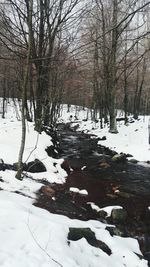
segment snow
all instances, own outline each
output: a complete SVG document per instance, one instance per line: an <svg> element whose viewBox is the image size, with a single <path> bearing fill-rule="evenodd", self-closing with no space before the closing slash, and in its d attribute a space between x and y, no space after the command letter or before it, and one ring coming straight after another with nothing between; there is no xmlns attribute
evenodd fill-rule
<svg viewBox="0 0 150 267"><path fill-rule="evenodd" d="M69 191L75 193L77 193L83 195L88 195L88 194L87 190L83 189L81 190L77 188L71 187L70 187Z"/></svg>
<svg viewBox="0 0 150 267"><path fill-rule="evenodd" d="M28 122L27 133L27 137L24 156L24 161L28 162L37 159L41 160L46 167L47 171L42 173L24 173L23 181L20 181L15 178L15 172L10 170L0 171L0 207L0 235L1 239L0 248L0 267L54 267L58 266L69 267L97 267L101 266L106 267L148 267L147 261L141 259L134 253L141 254L137 240L130 238L124 238L116 236L111 236L109 232L105 229L107 225L96 220L83 221L70 219L65 216L52 214L45 210L39 208L32 205L36 199L36 194L42 185L39 179L46 179L51 182L63 183L67 174L61 167L62 159L58 160L47 156L45 149L48 145L52 144L52 139L43 133L39 135L34 130L34 125ZM0 158L6 163L12 163L17 162L21 136L21 122L16 119L16 112L19 118L19 110L10 103L7 108L8 112L5 119L0 119L1 128L0 131ZM67 236L69 231L69 227L89 227L95 234L97 239L106 243L113 253L109 256L100 249L92 246L83 238L77 241L68 241ZM78 190L79 193L87 193L84 189ZM108 207L104 209L109 213L112 208ZM85 118L83 113L82 118Z"/></svg>
<svg viewBox="0 0 150 267"><path fill-rule="evenodd" d="M105 228L105 224L91 220L86 222L77 220L72 220L64 216L51 214L46 211L36 207L32 206L32 202L29 198L5 191L0 191L0 231L1 241L0 256L0 266L4 267L27 267L35 267L39 266L46 267L52 267L59 266L54 260L60 263L63 267L78 266L92 266L97 267L101 265L105 267L109 266L114 267L122 267L126 265L129 267L143 267L147 266L146 260L140 260L134 253L140 253L139 247L137 241L131 238L112 237ZM73 241L67 242L67 236L69 231L69 227L89 227L95 232L96 238L106 243L112 251L112 254L109 256L101 250L90 245L87 242L84 238L77 241Z"/></svg>
<svg viewBox="0 0 150 267"><path fill-rule="evenodd" d="M69 191L75 193L79 193L80 190L78 188L70 187Z"/></svg>
<svg viewBox="0 0 150 267"><path fill-rule="evenodd" d="M40 134L34 131L34 124L28 121L27 125L26 140L25 149L23 157L23 163L27 163L36 159L38 159L45 165L47 172L33 174L32 176L37 179L46 179L50 182L54 182L63 183L67 174L61 167L63 159L54 159L48 156L45 150L48 146L52 145L51 137L47 135L43 132ZM1 148L0 153L0 157L4 162L8 164L12 164L18 161L18 155L20 147L21 139L21 121L16 119L16 111L14 114L13 104L11 101L7 108L8 110L6 114L6 118L0 120L1 125L0 136L0 146Z"/></svg>
<svg viewBox="0 0 150 267"><path fill-rule="evenodd" d="M82 170L86 169L86 166L84 166L80 169Z"/></svg>
<svg viewBox="0 0 150 267"><path fill-rule="evenodd" d="M83 189L79 191L79 194L85 195L89 195L88 194L87 190Z"/></svg>
<svg viewBox="0 0 150 267"><path fill-rule="evenodd" d="M148 141L148 126L149 116L147 116L144 122L141 116L140 120L130 124L127 126L123 125L123 124L118 127L118 129L119 133L115 135L107 132L104 128L101 134L103 135L107 135L107 139L106 141L99 141L99 145L103 142L103 145L107 146L112 149L117 151L119 153L123 152L124 153L133 155L134 158L140 161L146 161L150 159L150 153Z"/></svg>
<svg viewBox="0 0 150 267"><path fill-rule="evenodd" d="M23 182L15 178L15 176L16 172L9 170L5 170L5 172L1 171L0 172L0 176L4 182L0 181L0 188L10 192L14 192L17 191L21 193L22 194L26 195L26 196L34 199L36 198L36 194L35 193L41 188L42 184L37 181L35 181L31 179L28 178L30 177L24 177Z"/></svg>

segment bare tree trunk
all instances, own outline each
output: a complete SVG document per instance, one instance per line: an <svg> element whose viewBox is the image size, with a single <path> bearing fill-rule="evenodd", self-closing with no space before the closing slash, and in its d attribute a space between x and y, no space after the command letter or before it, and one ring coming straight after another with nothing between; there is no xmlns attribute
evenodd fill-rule
<svg viewBox="0 0 150 267"><path fill-rule="evenodd" d="M31 46L31 40L32 22L32 14L33 0L30 0L28 8L29 8L29 15L27 19L28 21L29 36L28 43L27 60L25 69L24 80L22 90L22 127L22 132L21 143L18 160L17 172L15 177L20 180L22 180L22 171L23 165L22 163L23 159L23 155L25 146L26 130L26 120L25 109L26 93L28 82L30 66L30 62Z"/></svg>
<svg viewBox="0 0 150 267"><path fill-rule="evenodd" d="M116 73L117 69L116 64L117 43L118 39L118 34L116 26L117 25L118 7L118 0L113 0L113 25L114 27L112 31L112 39L111 50L110 67L110 71L109 86L108 91L109 89L109 106L110 124L109 132L113 133L117 133L116 114L115 106L116 90Z"/></svg>
<svg viewBox="0 0 150 267"><path fill-rule="evenodd" d="M127 84L128 86L127 81L127 30L126 28L125 37L125 51L124 66L124 111L125 115L124 116L125 120L125 124L127 124L128 120L127 114L128 104L128 95Z"/></svg>
<svg viewBox="0 0 150 267"><path fill-rule="evenodd" d="M146 67L145 59L144 58L143 66L142 75L141 75L142 77L139 88L137 88L135 98L134 113L134 118L137 119L138 119L139 114L140 110L141 97L143 88L144 80L145 79Z"/></svg>
<svg viewBox="0 0 150 267"><path fill-rule="evenodd" d="M5 118L5 109L6 95L6 80L7 79L3 78L3 107L2 118Z"/></svg>

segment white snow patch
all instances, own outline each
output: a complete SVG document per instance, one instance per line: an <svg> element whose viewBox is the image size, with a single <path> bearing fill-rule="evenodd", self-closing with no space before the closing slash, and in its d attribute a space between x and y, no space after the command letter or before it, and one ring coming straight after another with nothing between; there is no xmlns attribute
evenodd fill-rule
<svg viewBox="0 0 150 267"><path fill-rule="evenodd" d="M80 190L78 188L70 187L69 191L71 192L78 193L79 193Z"/></svg>
<svg viewBox="0 0 150 267"><path fill-rule="evenodd" d="M88 194L87 190L83 189L84 190L80 190L79 193L80 194L84 195L88 195Z"/></svg>
<svg viewBox="0 0 150 267"><path fill-rule="evenodd" d="M72 192L77 193L83 195L88 195L88 194L87 190L83 189L81 190L77 188L73 187L70 187L69 191Z"/></svg>

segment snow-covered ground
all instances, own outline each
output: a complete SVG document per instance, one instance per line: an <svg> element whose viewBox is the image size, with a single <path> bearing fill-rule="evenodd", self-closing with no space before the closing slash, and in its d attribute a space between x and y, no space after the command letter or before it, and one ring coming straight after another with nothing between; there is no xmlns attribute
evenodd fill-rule
<svg viewBox="0 0 150 267"><path fill-rule="evenodd" d="M150 150L149 139L148 124L150 120L150 116L144 116L146 117L140 116L137 121L132 120L132 123L128 123L128 126L124 125L124 121L118 122L118 134L113 134L109 132L107 125L102 129L100 129L100 124L98 121L97 123L90 120L90 114L87 109L84 110L81 108L77 110L72 105L69 114L67 111L67 107L65 106L62 116L58 121L63 121L67 122L72 121L74 126L78 124L79 128L76 130L82 131L93 134L101 138L106 135L106 140L102 141L99 141L99 144L106 146L115 151L119 153L124 152L122 153L131 154L133 158L141 162L150 160ZM85 120L87 117L87 113L89 118L86 122ZM118 116L120 115L119 111ZM72 116L70 119L70 115Z"/></svg>
<svg viewBox="0 0 150 267"><path fill-rule="evenodd" d="M97 267L101 266L106 267L146 267L147 265L146 260L140 260L136 253L140 254L140 253L137 241L131 238L123 238L116 236L112 237L106 229L105 230L106 225L99 222L90 220L86 222L77 220L72 220L64 216L51 214L44 210L34 207L31 200L20 195L9 193L5 191L0 191L0 235L1 239L0 252L0 266L5 267L53 267L60 266L58 263L65 267L76 267L78 266ZM77 241L71 241L68 245L67 238L69 227L90 227L98 239L106 243L112 251L112 254L109 256L101 250L92 246L87 243L86 239L83 238Z"/></svg>
<svg viewBox="0 0 150 267"><path fill-rule="evenodd" d="M54 159L48 156L45 150L48 146L52 145L51 137L47 135L43 132L40 134L34 131L34 124L30 122L27 122L26 138L25 151L24 149L23 162L25 163L33 161L38 158L45 166L48 172L33 174L33 176L36 176L36 179L46 179L51 182L56 182L61 183L65 181L66 173L60 166L64 159ZM2 119L0 113L0 157L5 163L10 164L16 163L18 160L18 156L20 147L21 139L21 121L15 118L19 111L19 107L14 107L14 103L10 101L10 104L7 104L7 112L5 115L6 119Z"/></svg>
<svg viewBox="0 0 150 267"><path fill-rule="evenodd" d="M136 254L141 254L138 243L135 239L129 238L123 238L116 236L112 237L106 229L106 225L98 221L91 220L87 221L73 220L61 215L52 214L45 210L35 207L32 204L36 197L36 192L42 185L38 180L42 178L47 179L52 182L61 183L65 181L66 173L62 170L61 165L62 160L57 160L47 156L45 149L52 142L49 137L43 133L39 135L34 131L34 127L32 123L28 123L27 139L24 156L24 161L30 161L35 159L39 159L46 165L47 172L32 174L28 172L22 181L18 181L15 177L15 172L10 170L0 172L0 188L4 189L0 191L0 266L5 267L54 267L58 266L69 267L85 266L90 267L97 267L101 266L106 267L144 267L148 266L147 261L140 259ZM10 103L5 119L0 119L0 157L6 163L12 163L17 162L21 136L21 122L16 119L16 111ZM67 236L69 231L69 227L89 227L95 234L97 239L105 242L113 253L109 256L100 249L92 246L83 238L77 241L71 241L68 243ZM25 195L16 194L15 191L18 191ZM81 128L84 129L85 125L81 124ZM38 181L29 179L30 176ZM100 135L104 135L105 128ZM89 122L89 128L93 124ZM133 150L129 152L133 155ZM142 123L143 127L146 124Z"/></svg>

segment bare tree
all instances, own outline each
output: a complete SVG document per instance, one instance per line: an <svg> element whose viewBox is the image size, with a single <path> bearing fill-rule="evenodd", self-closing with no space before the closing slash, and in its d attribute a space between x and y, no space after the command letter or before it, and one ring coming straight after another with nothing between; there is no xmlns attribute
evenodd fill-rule
<svg viewBox="0 0 150 267"><path fill-rule="evenodd" d="M95 52L94 48L97 43L97 49L99 69L99 98L104 104L106 112L104 112L103 117L109 110L110 126L109 132L113 133L117 133L116 116L116 112L117 104L120 98L118 94L121 91L117 89L120 85L120 81L124 74L124 106L126 111L125 120L127 120L127 79L133 72L132 68L135 68L135 61L139 62L142 57L142 54L145 54L149 50L145 51L141 50L139 56L138 54L136 60L134 55L132 61L130 58L130 64L128 64L129 59L135 48L138 42L142 43L142 41L149 33L145 28L145 22L141 14L145 13L145 8L149 6L150 2L145 3L141 1L120 1L116 0L110 1L96 0L96 6L92 7L91 15L93 19L92 22L92 27L93 33L91 36L91 29L90 32L90 36L91 48L93 44L93 55ZM141 17L139 25L135 26L136 17L139 12ZM139 29L139 33L137 37L135 33L137 28ZM98 102L97 97L95 95L96 102ZM142 86L144 82L142 79ZM91 26L91 20L90 22L90 28Z"/></svg>
<svg viewBox="0 0 150 267"><path fill-rule="evenodd" d="M54 49L58 42L59 38L59 33L62 32L62 38L65 36L67 27L72 27L73 23L78 20L78 14L81 13L81 8L76 8L80 2L80 0L55 0L51 1L43 0L38 0L33 2L32 22L31 29L31 45L32 43L30 62L31 60L34 67L35 81L36 82L35 89L36 102L35 109L35 126L36 130L41 131L43 122L47 122L45 115L49 113L50 117L50 112L49 107L51 106L49 96L49 91L53 90L50 83L51 72L54 60ZM0 34L0 38L3 42L15 55L19 57L26 58L26 54L28 50L28 35L27 28L28 30L27 19L29 16L29 1L13 0L7 0L6 4L2 6L1 10L2 16L1 20L2 20L6 30L7 34Z"/></svg>

